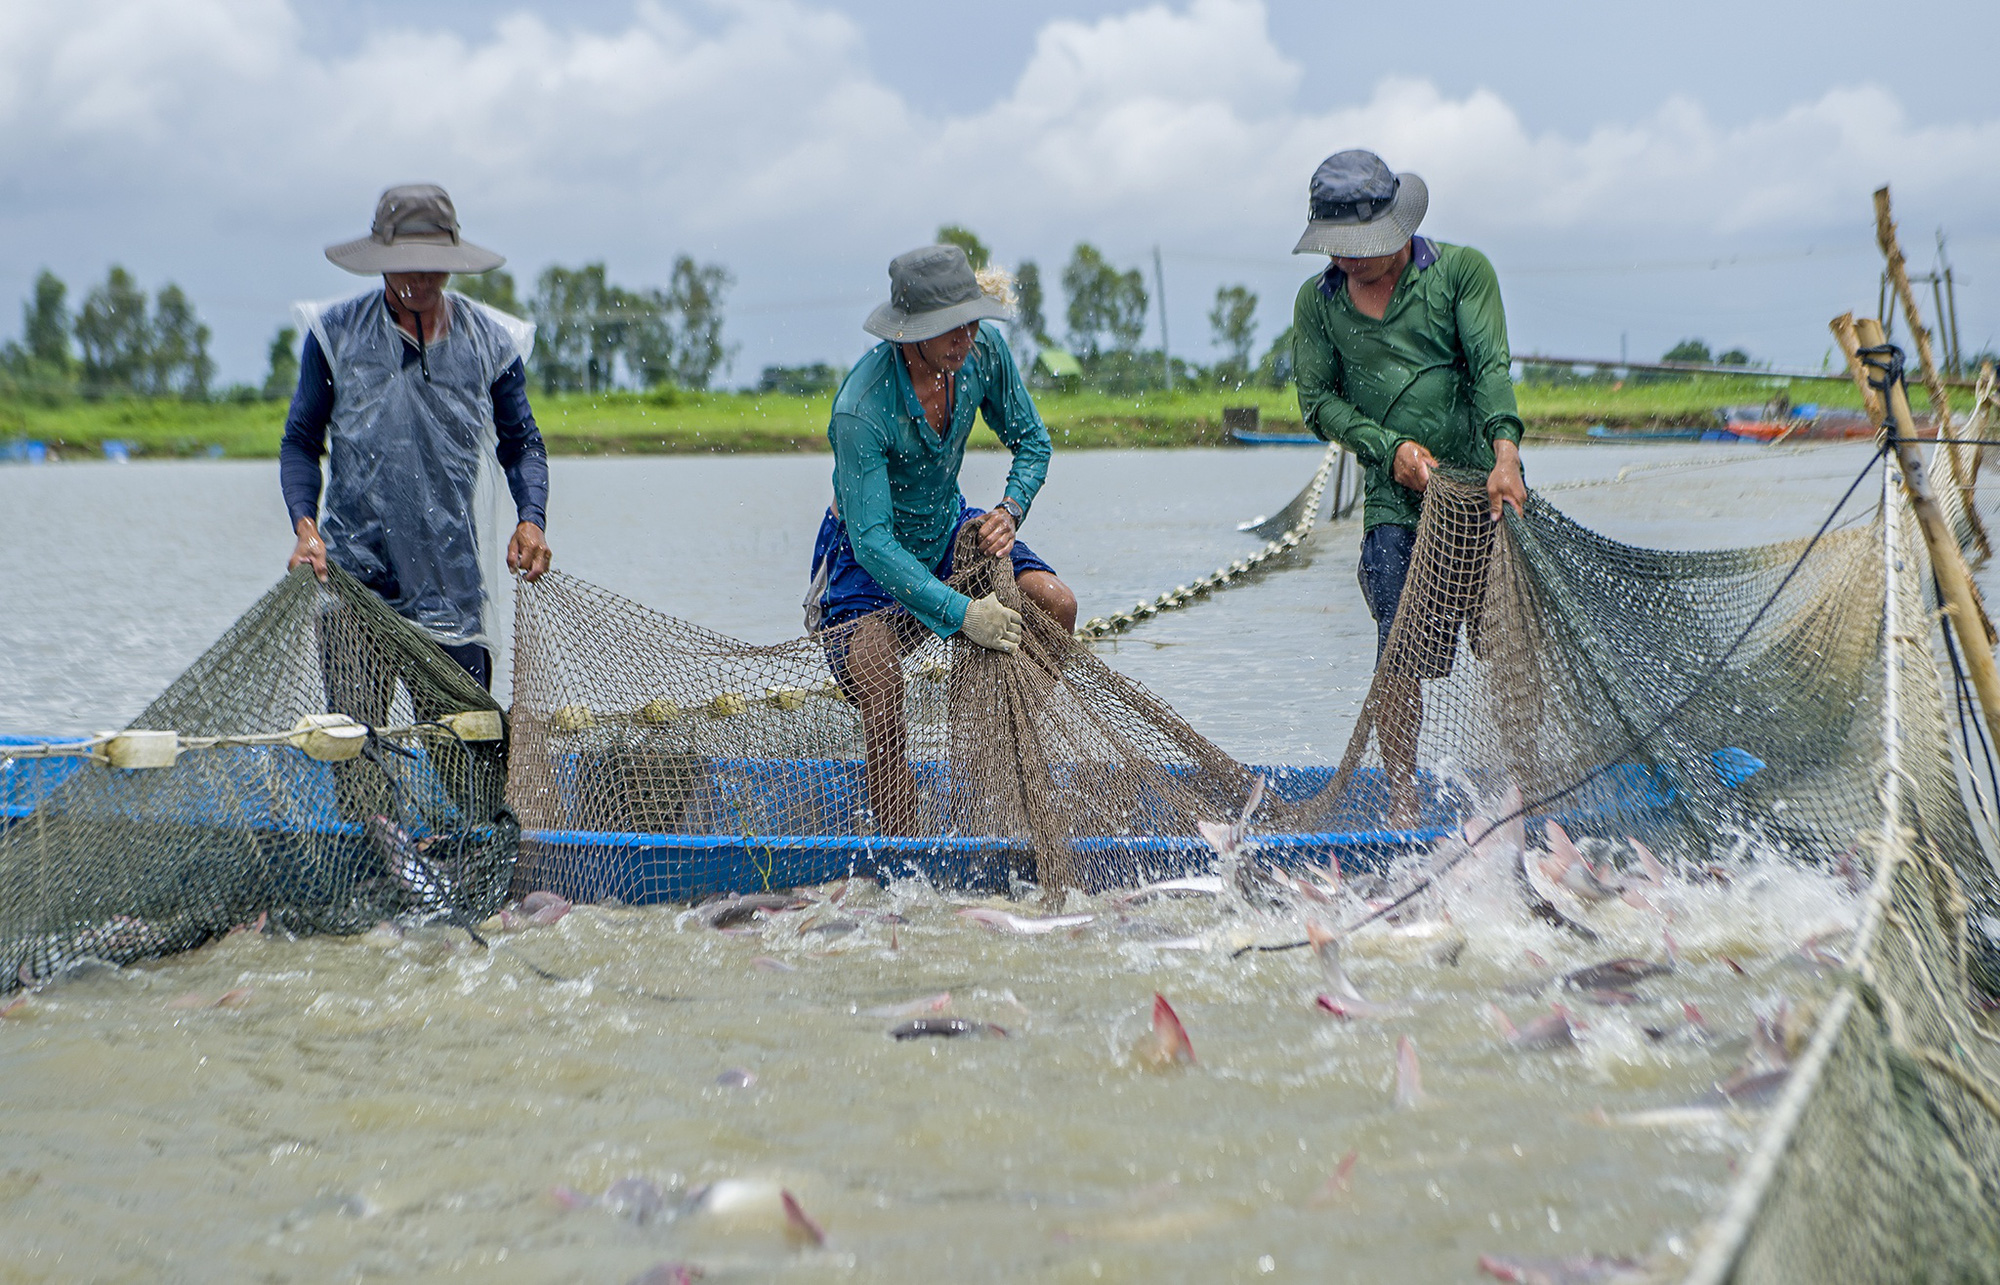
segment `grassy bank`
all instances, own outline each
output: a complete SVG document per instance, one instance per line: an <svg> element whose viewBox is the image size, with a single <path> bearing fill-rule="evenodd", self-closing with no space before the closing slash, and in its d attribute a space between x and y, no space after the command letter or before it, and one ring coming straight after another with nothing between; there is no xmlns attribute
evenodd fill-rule
<svg viewBox="0 0 2000 1285"><path fill-rule="evenodd" d="M618 393L535 398L537 417L552 453L571 455L823 451L830 399L741 393L673 394ZM126 442L133 456L267 458L276 455L285 409L283 403L195 404L169 400L74 402L58 406L0 403L0 443L22 438L43 441L57 458L100 457L105 441ZM1226 445L1221 412L1228 406L1257 405L1266 431L1301 431L1296 395L1288 388L1230 391L1203 390L1121 397L1092 392L1037 394L1038 404L1059 448ZM1781 387L1755 377L1702 376L1655 383L1518 385L1517 398L1531 433L1546 436L1580 435L1588 426L1655 427L1709 422L1717 406L1762 402ZM1798 381L1785 390L1793 402L1854 408L1859 398L1846 383ZM998 447L983 427L974 434L974 447Z"/></svg>

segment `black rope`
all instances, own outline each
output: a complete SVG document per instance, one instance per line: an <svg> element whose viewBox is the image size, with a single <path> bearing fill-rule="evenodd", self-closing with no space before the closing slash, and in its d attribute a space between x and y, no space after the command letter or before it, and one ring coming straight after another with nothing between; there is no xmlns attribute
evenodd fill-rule
<svg viewBox="0 0 2000 1285"><path fill-rule="evenodd" d="M1976 736L1986 769L1988 787L1993 792L1979 800L1983 811L1988 808L1988 799L2000 800L2000 772L1986 730L1974 711L1974 696L1956 644L1953 629L1941 630L1953 676L1954 696L1962 749L1965 756L1969 779L1976 797L1983 794L1977 772L1972 742ZM1933 576L1934 592L1942 600Z"/></svg>
<svg viewBox="0 0 2000 1285"><path fill-rule="evenodd" d="M1841 497L1777 585L1725 651L1711 663L1709 672L1645 731L1638 734L1616 754L1565 787L1523 803L1513 811L1493 821L1485 833L1490 834L1503 825L1566 798L1603 777L1627 755L1640 749L1674 721L1706 690L1707 680L1720 671L1743 645L1793 581L1844 508L1891 445L1885 439ZM1339 931L1339 936L1347 935L1399 909L1431 886L1474 851L1473 845L1466 845L1406 892ZM1246 946L1232 953L1233 959L1255 950L1267 952L1300 948L1310 943L1298 942L1277 946ZM1898 379L1901 372L1901 353L1887 345L1893 355L1889 367ZM1863 355L1879 351L1863 348Z"/></svg>

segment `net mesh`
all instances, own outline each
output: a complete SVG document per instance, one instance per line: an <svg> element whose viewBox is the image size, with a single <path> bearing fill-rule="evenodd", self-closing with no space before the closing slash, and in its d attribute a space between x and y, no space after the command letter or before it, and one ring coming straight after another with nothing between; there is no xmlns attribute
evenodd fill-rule
<svg viewBox="0 0 2000 1285"><path fill-rule="evenodd" d="M1862 847L1874 858L1874 876L1837 991L1689 1279L1695 1281L1994 1281L2000 1273L2000 1055L1987 1013L1997 981L1989 937L1996 929L1992 868L1953 768L1950 724L1928 614L1928 562L1906 502L1891 484L1875 534L1891 576L1883 599L1883 734L1871 766L1877 789L1876 817Z"/></svg>
<svg viewBox="0 0 2000 1285"><path fill-rule="evenodd" d="M1011 876L1035 878L1047 889L1102 887L1138 878L1201 847L1195 822L1235 816L1244 806L1253 777L1139 684L1109 668L1017 585L1004 559L982 557L962 545L953 586L975 598L993 591L1024 614L1024 643L1014 655L932 635L900 608L889 608L808 637L768 646L750 645L661 614L560 572L523 587L517 600L512 800L530 833L518 884L584 897L654 900L760 886L775 862L820 878L908 863L950 881L1005 886Z"/></svg>
<svg viewBox="0 0 2000 1285"><path fill-rule="evenodd" d="M417 913L472 923L498 907L514 863L519 831L505 805L505 740L467 740L437 719L469 711L498 711L489 694L368 590L335 568L324 586L302 570L283 579L136 719L133 728L177 731L182 747L172 766L128 770L97 759L17 760L5 770L7 805L20 817L0 833L0 988L37 984L93 960L119 964L191 948L249 922L293 933L359 931L387 918ZM346 761L322 761L279 737L308 715L341 714L377 730Z"/></svg>
<svg viewBox="0 0 2000 1285"><path fill-rule="evenodd" d="M1499 799L1510 785L1559 814L1573 830L1612 840L1631 834L1657 841L1685 860L1727 857L1753 842L1807 857L1834 855L1849 847L1875 812L1873 767L1880 741L1882 559L1877 538L1866 528L1831 532L1796 569L1806 541L1713 552L1659 552L1620 544L1586 530L1531 494L1523 516L1492 524L1484 487L1470 479L1444 477L1428 492L1404 596L1374 681L1333 783L1296 812L1295 823L1339 829L1391 821L1434 826L1454 819L1469 796Z"/></svg>

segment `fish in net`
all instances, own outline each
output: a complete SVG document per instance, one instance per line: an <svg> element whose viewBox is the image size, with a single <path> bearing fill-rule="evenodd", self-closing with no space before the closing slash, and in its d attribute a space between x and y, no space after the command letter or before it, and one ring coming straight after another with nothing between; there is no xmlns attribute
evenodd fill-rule
<svg viewBox="0 0 2000 1285"><path fill-rule="evenodd" d="M505 805L505 723L493 698L436 646L347 574L333 567L324 585L302 568L279 582L132 722L156 736L86 742L90 755L35 759L24 749L4 768L12 803L26 813L0 832L0 989L40 984L93 960L118 965L195 947L246 923L292 933L362 931L383 920L412 915L471 924L493 912L507 889L518 846L518 828ZM147 768L115 765L121 744L164 743Z"/></svg>

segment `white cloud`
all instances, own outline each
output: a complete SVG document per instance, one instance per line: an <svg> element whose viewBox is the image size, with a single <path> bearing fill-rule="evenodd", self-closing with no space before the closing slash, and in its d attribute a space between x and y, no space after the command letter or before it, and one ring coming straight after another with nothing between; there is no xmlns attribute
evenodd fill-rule
<svg viewBox="0 0 2000 1285"><path fill-rule="evenodd" d="M2000 119L1916 125L1883 89L1837 88L1776 116L1726 128L1678 99L1577 134L1531 131L1503 99L1483 89L1452 98L1422 79L1386 77L1334 111L1300 110L1301 65L1275 48L1257 0L1210 0L1046 26L1011 93L974 114L928 119L871 74L859 29L841 13L800 0L726 0L693 15L644 0L621 31L594 34L516 13L476 40L411 24L379 31L347 55L312 50L288 0L0 0L0 231L16 245L0 284L24 283L37 258L90 265L143 251L159 274L207 284L207 295L279 304L284 293L326 293L309 268L320 244L359 232L375 192L386 183L434 176L452 187L471 234L511 251L519 267L603 257L628 279L658 272L682 248L729 263L743 280L739 299L809 299L871 292L886 259L945 219L970 222L1003 247L1055 256L1087 237L1130 256L1151 243L1271 259L1259 282L1295 281L1302 265L1284 258L1303 213L1305 180L1320 157L1342 146L1370 146L1431 183L1434 229L1516 258L1549 262L1575 246L1717 246L1865 236L1867 190L1889 178L1912 206L1948 209L1964 230L1989 235L2000 186ZM853 349L848 319L804 314L766 324L747 316L737 335L793 357ZM220 317L235 375L274 321L249 321L237 336Z"/></svg>

